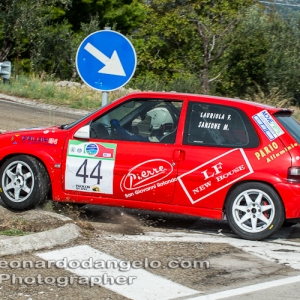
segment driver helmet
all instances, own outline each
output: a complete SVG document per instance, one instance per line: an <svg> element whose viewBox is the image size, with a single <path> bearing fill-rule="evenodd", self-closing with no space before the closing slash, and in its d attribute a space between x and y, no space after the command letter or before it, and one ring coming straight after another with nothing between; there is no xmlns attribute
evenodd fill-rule
<svg viewBox="0 0 300 300"><path fill-rule="evenodd" d="M156 130L161 128L163 124L169 123L174 124L173 119L170 113L166 108L162 107L157 107L147 112L147 116L150 116L151 118L150 129L152 130Z"/></svg>

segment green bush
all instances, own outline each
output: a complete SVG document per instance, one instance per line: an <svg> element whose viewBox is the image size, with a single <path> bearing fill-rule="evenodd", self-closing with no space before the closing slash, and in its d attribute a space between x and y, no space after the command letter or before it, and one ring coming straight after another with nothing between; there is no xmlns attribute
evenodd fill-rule
<svg viewBox="0 0 300 300"><path fill-rule="evenodd" d="M201 88L199 79L196 76L194 77L175 78L171 80L167 81L162 80L153 76L145 76L143 77L139 77L135 78L131 81L129 85L134 89L145 91L173 91L185 93L201 93Z"/></svg>

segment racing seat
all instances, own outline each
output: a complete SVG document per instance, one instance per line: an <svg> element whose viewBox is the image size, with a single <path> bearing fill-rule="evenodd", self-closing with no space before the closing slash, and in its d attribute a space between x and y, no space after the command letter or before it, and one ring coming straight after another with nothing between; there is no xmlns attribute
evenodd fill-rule
<svg viewBox="0 0 300 300"><path fill-rule="evenodd" d="M108 139L110 136L108 131L106 127L101 123L96 123L96 122L91 124L91 132L90 134L91 138L95 138Z"/></svg>
<svg viewBox="0 0 300 300"><path fill-rule="evenodd" d="M139 130L138 126L133 126L131 127L131 131L134 135L138 135L139 134Z"/></svg>
<svg viewBox="0 0 300 300"><path fill-rule="evenodd" d="M177 130L177 128L174 129L174 130L168 133L160 139L160 143L164 143L171 144L175 143L176 134Z"/></svg>

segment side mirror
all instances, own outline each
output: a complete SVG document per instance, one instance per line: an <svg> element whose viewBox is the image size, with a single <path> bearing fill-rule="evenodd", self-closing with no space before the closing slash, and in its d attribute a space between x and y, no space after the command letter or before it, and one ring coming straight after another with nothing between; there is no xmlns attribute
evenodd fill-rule
<svg viewBox="0 0 300 300"><path fill-rule="evenodd" d="M90 125L85 125L87 126L84 126L79 129L78 129L74 135L75 138L85 139L89 139L90 137Z"/></svg>

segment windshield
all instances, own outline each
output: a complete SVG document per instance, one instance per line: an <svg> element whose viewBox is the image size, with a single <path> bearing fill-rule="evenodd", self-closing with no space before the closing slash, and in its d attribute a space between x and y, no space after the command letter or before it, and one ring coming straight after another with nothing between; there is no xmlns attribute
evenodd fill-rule
<svg viewBox="0 0 300 300"><path fill-rule="evenodd" d="M79 119L69 124L61 125L60 128L63 129L69 129L76 125L82 121L86 119L93 114L103 108L98 109L100 108L97 109L95 110L86 115Z"/></svg>
<svg viewBox="0 0 300 300"><path fill-rule="evenodd" d="M86 119L90 116L98 111L99 111L111 103L108 103L102 107L98 108L91 112L79 119L69 124L65 124L60 126L61 129L69 129L76 125L82 121ZM119 100L117 99L121 99L119 98L114 100L113 101Z"/></svg>
<svg viewBox="0 0 300 300"><path fill-rule="evenodd" d="M290 113L279 113L275 114L275 116L278 121L286 130L286 131L290 133L299 144L300 142L300 125L298 121L294 118L292 117Z"/></svg>

